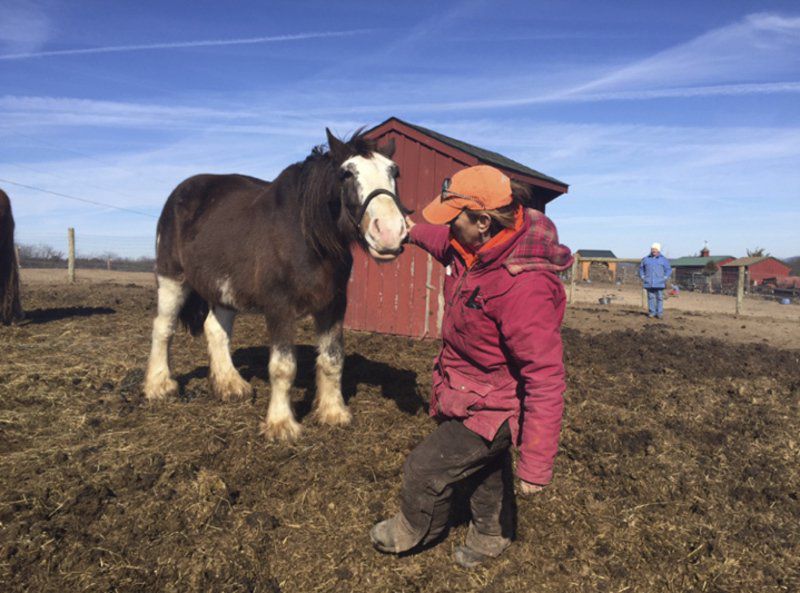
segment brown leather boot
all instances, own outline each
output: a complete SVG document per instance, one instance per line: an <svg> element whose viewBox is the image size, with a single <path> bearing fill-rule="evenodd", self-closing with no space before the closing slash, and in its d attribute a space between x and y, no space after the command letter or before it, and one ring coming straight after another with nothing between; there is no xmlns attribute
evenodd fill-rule
<svg viewBox="0 0 800 593"><path fill-rule="evenodd" d="M484 535L477 531L474 523L471 523L469 527L464 545L457 547L454 552L454 559L456 563L465 568L474 568L490 560L499 556L511 543L511 539L498 535Z"/></svg>
<svg viewBox="0 0 800 593"><path fill-rule="evenodd" d="M370 536L373 546L379 551L385 553L399 554L412 549L421 541L422 536L417 535L405 517L401 512L394 516L378 523L374 525L370 531Z"/></svg>
<svg viewBox="0 0 800 593"><path fill-rule="evenodd" d="M457 546L454 552L454 561L460 566L464 568L471 569L481 565L492 559L492 557L481 553L468 547L465 544L460 546Z"/></svg>

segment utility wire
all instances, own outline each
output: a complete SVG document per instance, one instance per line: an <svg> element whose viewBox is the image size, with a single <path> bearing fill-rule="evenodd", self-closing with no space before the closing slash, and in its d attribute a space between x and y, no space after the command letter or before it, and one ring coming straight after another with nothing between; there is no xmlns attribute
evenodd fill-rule
<svg viewBox="0 0 800 593"><path fill-rule="evenodd" d="M66 177L47 171L45 171L17 163L7 163L8 165L42 175L46 175L57 179L66 180ZM101 190L106 193L113 194L130 199L136 199L136 196L115 190L110 188L84 182L82 186Z"/></svg>
<svg viewBox="0 0 800 593"><path fill-rule="evenodd" d="M101 202L73 196L53 191L38 187L20 183L6 179L0 178L0 182L6 183L20 187L49 194L60 197L73 200L109 208L132 213L152 218L157 218L155 215L135 210Z"/></svg>

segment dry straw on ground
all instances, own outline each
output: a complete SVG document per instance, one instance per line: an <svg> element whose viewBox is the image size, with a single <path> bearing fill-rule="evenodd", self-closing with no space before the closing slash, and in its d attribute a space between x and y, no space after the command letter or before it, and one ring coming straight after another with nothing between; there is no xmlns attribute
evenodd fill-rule
<svg viewBox="0 0 800 593"><path fill-rule="evenodd" d="M267 443L257 434L268 396L264 326L258 317L243 317L237 329L235 363L258 390L254 401L223 405L209 393L204 343L181 335L176 339L174 365L183 388L182 397L155 407L142 402L139 386L146 359L154 300L152 291L137 286L48 286L27 287L25 298L30 320L22 326L0 329L0 582L4 591L255 591L288 593L322 591L394 592L665 591L791 591L800 588L800 471L798 439L800 353L759 344L732 343L672 333L667 324L624 330L565 331L569 386L567 412L555 482L539 496L519 501L519 539L501 559L474 572L455 568L450 551L464 536L463 507L447 540L428 550L403 558L383 557L371 549L366 532L373 521L395 511L402 464L407 453L432 427L424 412L434 343L348 333L345 387L356 420L347 428L320 427L305 418L303 438L291 446ZM313 350L308 332L303 332L295 405L301 415L307 414L313 386Z"/></svg>

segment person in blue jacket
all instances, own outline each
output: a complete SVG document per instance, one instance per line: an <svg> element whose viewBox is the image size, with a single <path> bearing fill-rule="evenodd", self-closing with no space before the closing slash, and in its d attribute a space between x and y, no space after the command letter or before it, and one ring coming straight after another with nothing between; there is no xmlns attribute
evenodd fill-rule
<svg viewBox="0 0 800 593"><path fill-rule="evenodd" d="M648 318L656 317L659 319L663 319L663 291L667 284L671 275L671 268L668 259L661 254L661 247L660 243L652 243L650 254L642 259L639 269L639 275L648 294Z"/></svg>

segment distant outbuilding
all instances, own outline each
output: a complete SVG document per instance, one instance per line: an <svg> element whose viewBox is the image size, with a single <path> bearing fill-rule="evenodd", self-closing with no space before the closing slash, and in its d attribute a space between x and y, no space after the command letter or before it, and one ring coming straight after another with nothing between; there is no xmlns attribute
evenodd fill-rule
<svg viewBox="0 0 800 593"><path fill-rule="evenodd" d="M617 262L601 262L581 261L581 281L586 281L590 280L590 273L592 266L599 267L604 267L608 269L611 277L611 281L615 281L617 272ZM609 250L584 249L580 249L576 252L581 260L588 258L607 258L616 259L615 254Z"/></svg>
<svg viewBox="0 0 800 593"><path fill-rule="evenodd" d="M711 256L709 249L705 246L699 256L681 257L670 261L674 276L675 283L684 288L698 288L704 286L711 288L713 286L719 287L722 282L722 266L736 259L731 255Z"/></svg>
<svg viewBox="0 0 800 593"><path fill-rule="evenodd" d="M776 258L771 256L763 256L759 257L747 257L736 259L727 263L722 266L722 281L723 287L728 288L736 286L738 279L739 268L744 267L748 285L755 286L761 285L767 279L778 279L788 277L791 272L791 268Z"/></svg>

